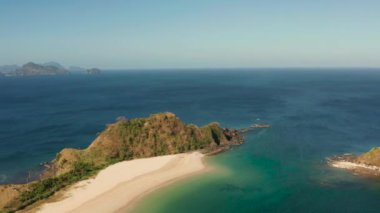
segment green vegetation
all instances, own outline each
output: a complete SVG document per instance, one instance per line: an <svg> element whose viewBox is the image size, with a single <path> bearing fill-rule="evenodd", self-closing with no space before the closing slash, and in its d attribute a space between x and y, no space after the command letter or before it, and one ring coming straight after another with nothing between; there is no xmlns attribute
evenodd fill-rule
<svg viewBox="0 0 380 213"><path fill-rule="evenodd" d="M96 167L91 164L78 161L79 162L75 162L73 170L62 175L56 177L52 177L31 183L29 185L27 190L20 194L19 198L13 203L13 207L10 209L6 209L10 212L20 210L31 204L36 202L36 201L48 198L56 192L63 188L79 181L87 178L97 173L102 167Z"/></svg>
<svg viewBox="0 0 380 213"><path fill-rule="evenodd" d="M95 174L101 169L109 165L125 160L171 154L181 153L194 150L204 149L211 150L220 146L226 146L233 144L241 143L241 137L236 130L223 129L216 123L212 123L203 127L198 127L192 124L186 125L172 113L159 113L146 118L139 118L129 120L125 118L119 119L113 124L108 125L106 129L101 133L98 136L87 149L83 150L71 149L65 149L58 153L56 159L52 161L52 166L45 172L48 177L36 182L25 185L25 189L8 204L6 210L16 210L21 209L39 200L44 199L52 195L59 190L76 182L87 178ZM230 136L235 134L235 138ZM0 205L0 209L5 207Z"/></svg>
<svg viewBox="0 0 380 213"><path fill-rule="evenodd" d="M368 165L379 166L380 168L380 147L374 147L376 148L372 148L369 152L365 153L357 158L357 160L359 163L363 163Z"/></svg>

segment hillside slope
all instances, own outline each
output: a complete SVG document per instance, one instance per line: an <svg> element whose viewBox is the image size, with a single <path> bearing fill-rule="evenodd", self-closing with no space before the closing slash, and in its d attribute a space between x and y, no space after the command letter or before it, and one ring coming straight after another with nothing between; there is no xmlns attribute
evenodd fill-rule
<svg viewBox="0 0 380 213"><path fill-rule="evenodd" d="M114 123L107 126L90 145L89 147L83 150L75 149L64 149L57 154L56 158L52 161L41 180L29 184L6 186L0 186L0 209L7 211L13 211L24 208L29 205L39 200L47 198L62 188L93 175L98 171L107 166L120 161L133 159L180 153L196 150L202 150L207 153L221 148L225 149L232 145L237 145L243 143L243 139L238 130L221 128L218 123L211 123L202 127L190 124L185 124L177 117L172 113L159 113L146 118L140 118L132 119L120 118Z"/></svg>
<svg viewBox="0 0 380 213"><path fill-rule="evenodd" d="M375 147L369 151L357 157L355 160L358 163L374 166L380 167L380 147Z"/></svg>

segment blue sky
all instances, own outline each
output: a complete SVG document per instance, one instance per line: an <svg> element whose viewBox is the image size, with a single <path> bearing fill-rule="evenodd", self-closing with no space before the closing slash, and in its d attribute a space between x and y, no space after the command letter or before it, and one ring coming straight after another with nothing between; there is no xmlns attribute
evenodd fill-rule
<svg viewBox="0 0 380 213"><path fill-rule="evenodd" d="M64 65L93 66L104 68L175 68L236 67L380 67L380 1L376 0L249 0L193 0L159 1L137 0L133 1L123 0L104 1L98 0L0 0L0 64L22 64L29 61L41 62L52 61L60 62Z"/></svg>

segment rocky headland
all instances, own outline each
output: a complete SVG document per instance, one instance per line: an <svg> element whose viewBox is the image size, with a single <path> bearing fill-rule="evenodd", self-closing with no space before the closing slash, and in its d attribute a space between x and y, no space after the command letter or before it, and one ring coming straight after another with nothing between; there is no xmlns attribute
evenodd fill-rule
<svg viewBox="0 0 380 213"><path fill-rule="evenodd" d="M345 154L340 156L336 156L327 159L329 165L333 167L344 169L349 171L356 175L361 175L375 177L380 177L380 147L376 147L365 153L359 156L351 154Z"/></svg>
<svg viewBox="0 0 380 213"><path fill-rule="evenodd" d="M6 212L13 212L24 208L40 200L46 199L58 191L71 185L79 181L93 176L103 169L111 165L121 161L151 157L175 154L198 150L205 154L218 152L229 148L234 145L242 144L244 141L240 131L233 129L223 128L217 123L211 123L202 127L191 124L185 124L178 117L172 113L159 113L146 118L142 118L128 119L123 117L118 119L115 123L108 125L87 148L83 150L75 149L64 149L58 153L55 159L47 165L47 169L41 176L40 180L25 184L9 185L0 186L0 209Z"/></svg>

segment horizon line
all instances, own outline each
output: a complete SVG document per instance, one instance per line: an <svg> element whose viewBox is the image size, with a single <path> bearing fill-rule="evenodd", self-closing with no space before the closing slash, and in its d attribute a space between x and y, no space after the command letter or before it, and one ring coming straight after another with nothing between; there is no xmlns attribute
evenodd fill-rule
<svg viewBox="0 0 380 213"><path fill-rule="evenodd" d="M137 71L138 70L226 70L237 69L241 70L260 69L272 70L277 69L380 69L380 65L378 66L259 66L241 67L237 66L233 67L216 67L218 66L210 67L172 67L135 67L113 68L97 66L93 66L63 65L61 63L53 61L45 62L46 63L54 62L62 65L65 69L69 70L70 67L79 67L83 68L85 67L98 68L104 70L114 71L129 70ZM20 67L30 62L38 64L45 64L31 61L26 63L21 64L1 64L0 66L18 66Z"/></svg>
<svg viewBox="0 0 380 213"><path fill-rule="evenodd" d="M143 70L141 71L147 70L145 71L154 70L255 70L259 69L268 70L291 69L313 69L317 70L330 69L341 70L346 69L344 70L353 69L380 69L380 65L379 67L367 67L363 66L347 67L341 66L343 67L334 67L336 66L330 67L312 67L307 66L303 67L193 67L195 68L189 67L175 67L159 68L161 67L153 68L101 68L99 69L110 71L136 71Z"/></svg>

